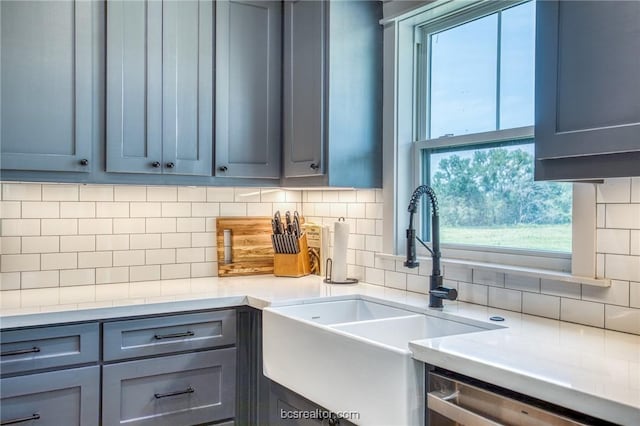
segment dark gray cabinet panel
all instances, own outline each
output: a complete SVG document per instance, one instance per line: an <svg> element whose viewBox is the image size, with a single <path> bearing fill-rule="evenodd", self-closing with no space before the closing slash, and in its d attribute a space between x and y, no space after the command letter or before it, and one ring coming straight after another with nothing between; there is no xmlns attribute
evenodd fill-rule
<svg viewBox="0 0 640 426"><path fill-rule="evenodd" d="M115 0L108 2L107 10L107 170L111 172L156 173L210 176L212 163L213 125L213 76L214 10L211 0L124 2Z"/></svg>
<svg viewBox="0 0 640 426"><path fill-rule="evenodd" d="M277 1L224 1L216 1L216 38L217 42L216 59L216 176L280 178L281 158L281 41L282 3Z"/></svg>
<svg viewBox="0 0 640 426"><path fill-rule="evenodd" d="M97 362L99 358L99 328L98 323L88 323L84 324L56 326L4 331L0 332L1 351L0 370L2 375L70 365Z"/></svg>
<svg viewBox="0 0 640 426"><path fill-rule="evenodd" d="M104 323L103 328L104 341L103 356L105 361L163 354L235 344L236 338L236 314L234 310L219 311L178 315L162 317L126 320Z"/></svg>
<svg viewBox="0 0 640 426"><path fill-rule="evenodd" d="M324 171L323 153L325 134L324 120L325 92L325 50L327 5L321 1L299 0L285 2L284 15L284 68L283 72L284 88L283 92L284 98L284 177L292 177L322 175Z"/></svg>
<svg viewBox="0 0 640 426"><path fill-rule="evenodd" d="M107 1L107 151L107 171L114 172L162 173L162 11L162 2L152 1Z"/></svg>
<svg viewBox="0 0 640 426"><path fill-rule="evenodd" d="M1 403L2 409L0 415L2 424L17 424L17 420L24 420L18 424L29 424L48 426L73 425L91 426L99 424L99 400L100 366L87 367L1 379L0 384Z"/></svg>
<svg viewBox="0 0 640 426"><path fill-rule="evenodd" d="M140 425L189 425L234 418L235 403L236 348L228 348L216 350L108 365L103 367L103 422L104 426L121 424Z"/></svg>
<svg viewBox="0 0 640 426"><path fill-rule="evenodd" d="M623 170L628 170L626 155L640 150L640 3L633 1L608 2L604 1L537 1L536 58L536 110L535 131L536 141L536 179L559 178L571 179L616 176ZM604 170L599 166L599 158L617 154L616 161L620 166ZM591 172L584 173L584 162L591 165ZM636 165L635 175L640 175L640 165Z"/></svg>
<svg viewBox="0 0 640 426"><path fill-rule="evenodd" d="M285 2L283 91L284 95L284 186L381 187L382 169L382 126L382 28L379 24L382 14L382 3L357 1L300 1Z"/></svg>
<svg viewBox="0 0 640 426"><path fill-rule="evenodd" d="M0 162L2 169L89 172L92 167L91 160L93 135L93 83L94 51L98 49L98 41L94 36L94 24L96 20L96 3L92 1L1 1L0 6L0 64L0 135L1 157Z"/></svg>

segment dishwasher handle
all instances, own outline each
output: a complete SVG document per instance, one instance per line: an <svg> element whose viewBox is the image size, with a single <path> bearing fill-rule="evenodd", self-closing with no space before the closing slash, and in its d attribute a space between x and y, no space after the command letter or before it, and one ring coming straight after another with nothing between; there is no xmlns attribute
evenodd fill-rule
<svg viewBox="0 0 640 426"><path fill-rule="evenodd" d="M446 418L454 421L455 423L463 425L486 426L503 426L503 424L496 422L455 404L449 401L454 400L457 392L453 393L455 394L443 396L440 392L434 391L427 394L427 402L429 410L436 412Z"/></svg>

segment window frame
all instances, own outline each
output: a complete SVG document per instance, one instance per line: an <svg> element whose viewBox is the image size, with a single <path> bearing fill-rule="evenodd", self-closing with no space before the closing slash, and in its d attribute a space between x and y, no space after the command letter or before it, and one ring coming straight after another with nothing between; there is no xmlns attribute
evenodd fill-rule
<svg viewBox="0 0 640 426"><path fill-rule="evenodd" d="M384 74L383 155L390 160L383 163L383 209L384 213L383 232L383 252L399 256L405 256L406 241L405 230L408 225L408 214L406 208L412 191L420 180L420 170L417 166L416 152L423 148L416 132L415 108L416 50L420 48L418 28L425 25L426 21L441 22L445 27L453 26L464 16L468 20L519 4L525 1L496 2L480 0L471 0L467 2L452 2L448 0L435 0L394 16L385 17L381 21L384 37ZM574 183L573 188L572 253L564 253L493 247L444 245L441 250L444 258L492 263L526 270L532 268L571 273L580 276L596 277L595 240L595 223L596 219L595 188L594 183ZM470 144L474 141L470 135L459 135L457 143ZM419 246L418 255L427 259L430 255L426 250ZM445 138L440 143L451 143L456 139ZM502 137L512 139L514 135L504 133Z"/></svg>

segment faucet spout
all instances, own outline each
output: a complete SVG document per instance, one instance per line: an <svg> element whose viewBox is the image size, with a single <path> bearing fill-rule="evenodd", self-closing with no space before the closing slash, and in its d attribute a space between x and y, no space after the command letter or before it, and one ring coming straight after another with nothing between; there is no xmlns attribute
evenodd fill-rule
<svg viewBox="0 0 640 426"><path fill-rule="evenodd" d="M429 307L439 308L443 308L442 299L455 300L457 297L457 290L445 288L442 284L443 280L441 272L440 263L441 254L440 249L439 226L439 209L436 195L432 188L426 185L421 185L414 190L409 203L408 210L410 214L409 221L409 227L406 232L407 242L407 258L404 264L406 267L413 268L420 266L416 259L416 248L415 241L417 240L427 248L431 255L432 259L432 272L430 280L430 298ZM431 237L432 247L430 248L417 237L413 225L414 215L417 210L417 204L423 195L427 195L431 203L432 216L431 219L432 228Z"/></svg>

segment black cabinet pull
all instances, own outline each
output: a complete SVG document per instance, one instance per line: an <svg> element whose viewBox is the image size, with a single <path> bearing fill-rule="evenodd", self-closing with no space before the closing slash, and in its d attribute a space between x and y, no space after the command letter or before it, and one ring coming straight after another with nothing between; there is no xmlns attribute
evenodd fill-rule
<svg viewBox="0 0 640 426"><path fill-rule="evenodd" d="M83 166L87 166L89 164L89 160L87 159L81 159L79 163Z"/></svg>
<svg viewBox="0 0 640 426"><path fill-rule="evenodd" d="M310 168L314 170L318 170L320 168L319 164L315 163L311 163L310 166Z"/></svg>
<svg viewBox="0 0 640 426"><path fill-rule="evenodd" d="M221 172L225 172L229 169L228 168L227 166L222 166L218 167L218 170Z"/></svg>
<svg viewBox="0 0 640 426"><path fill-rule="evenodd" d="M34 347L27 349L15 350L11 351L7 351L0 353L0 356L10 356L21 355L31 353L35 353L40 352L40 348L34 346Z"/></svg>
<svg viewBox="0 0 640 426"><path fill-rule="evenodd" d="M175 167L175 164L172 162L168 162L166 165L166 167L171 169Z"/></svg>
<svg viewBox="0 0 640 426"><path fill-rule="evenodd" d="M191 331L187 331L187 332L162 335L157 335L157 334L153 337L157 340L170 339L174 338L187 337L191 337L195 335L195 333Z"/></svg>
<svg viewBox="0 0 640 426"><path fill-rule="evenodd" d="M5 421L1 421L0 425L4 426L5 425L10 425L22 423L37 420L39 420L41 416L37 413L34 413L34 414L28 417L18 418Z"/></svg>
<svg viewBox="0 0 640 426"><path fill-rule="evenodd" d="M162 164L158 161L153 161L155 162L151 163L152 167L155 168L159 168L161 165Z"/></svg>
<svg viewBox="0 0 640 426"><path fill-rule="evenodd" d="M158 399L169 397L178 396L180 395L194 393L195 389L190 386L187 389L180 391L171 392L162 394L156 393L154 395L155 398Z"/></svg>

